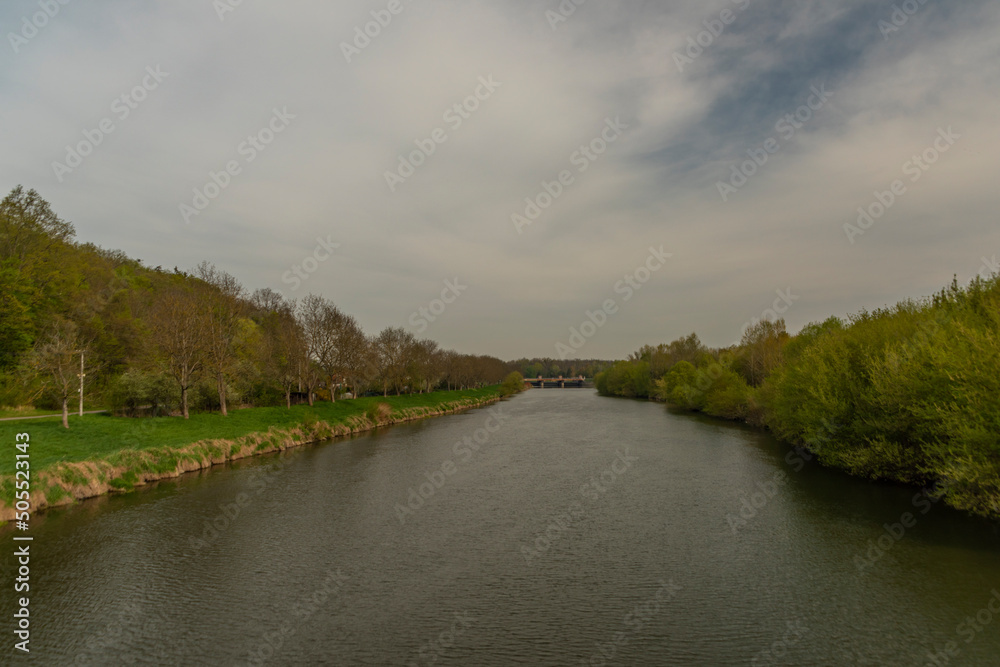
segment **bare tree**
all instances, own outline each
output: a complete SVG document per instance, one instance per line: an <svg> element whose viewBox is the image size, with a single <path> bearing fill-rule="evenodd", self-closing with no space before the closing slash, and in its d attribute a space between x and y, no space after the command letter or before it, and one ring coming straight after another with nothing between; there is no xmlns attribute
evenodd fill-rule
<svg viewBox="0 0 1000 667"><path fill-rule="evenodd" d="M263 335L262 349L263 363L266 376L277 383L285 393L286 407L291 408L291 394L294 388L301 383L303 363L307 361L305 338L300 325L295 316L296 305L294 301L289 303L279 294L269 289L255 291L251 301L255 309Z"/></svg>
<svg viewBox="0 0 1000 667"><path fill-rule="evenodd" d="M298 371L301 383L306 388L308 404L311 406L314 405L315 395L316 390L322 379L321 370L313 359L307 354L300 359Z"/></svg>
<svg viewBox="0 0 1000 667"><path fill-rule="evenodd" d="M62 426L68 429L68 398L79 381L77 374L77 356L79 352L78 329L73 322L66 320L57 320L44 338L37 343L30 358L30 364L36 371L50 376L55 389L61 400L62 408Z"/></svg>
<svg viewBox="0 0 1000 667"><path fill-rule="evenodd" d="M435 341L425 339L413 342L408 353L408 360L407 371L411 381L411 386L419 386L421 393L430 392L431 386L436 386L440 379L440 358L441 354Z"/></svg>
<svg viewBox="0 0 1000 667"><path fill-rule="evenodd" d="M379 377L383 387L383 395L387 397L389 388L393 387L399 396L402 383L406 377L407 354L410 350L414 340L413 334L400 327L388 327L379 333L374 340L374 355Z"/></svg>
<svg viewBox="0 0 1000 667"><path fill-rule="evenodd" d="M337 335L338 321L345 316L334 304L321 296L310 294L300 304L299 317L305 337L309 356L318 366L329 384L331 400L335 402L335 390L334 383L337 366Z"/></svg>
<svg viewBox="0 0 1000 667"><path fill-rule="evenodd" d="M359 376L364 366L367 349L367 340L362 329L355 318L344 313L330 301L319 296L309 295L303 301L299 309L299 318L307 341L310 356L318 365L327 381L331 395L331 402L336 400L337 385Z"/></svg>
<svg viewBox="0 0 1000 667"><path fill-rule="evenodd" d="M188 392L204 370L206 354L205 343L205 315L191 290L180 286L175 286L164 291L158 300L151 314L150 321L152 337L161 365L178 384L181 395L182 412L185 419L189 419Z"/></svg>
<svg viewBox="0 0 1000 667"><path fill-rule="evenodd" d="M358 378L365 378L369 373L369 340L354 317L349 316L344 321L338 337L339 357L338 363L340 371L353 390L354 397L358 395Z"/></svg>
<svg viewBox="0 0 1000 667"><path fill-rule="evenodd" d="M235 355L235 343L240 330L240 323L245 315L244 290L236 278L205 261L197 267L198 277L208 285L201 299L205 313L207 361L211 368L216 382L222 416L228 416L227 405L227 375L231 370Z"/></svg>
<svg viewBox="0 0 1000 667"><path fill-rule="evenodd" d="M451 391L454 385L457 389L459 354L452 350L448 350L441 353L440 362L443 376L447 383L448 390Z"/></svg>
<svg viewBox="0 0 1000 667"><path fill-rule="evenodd" d="M283 311L290 305L294 307L294 301L291 305L286 301L283 295L269 288L262 288L254 291L250 298L250 302L254 309L260 313L265 315L269 313Z"/></svg>

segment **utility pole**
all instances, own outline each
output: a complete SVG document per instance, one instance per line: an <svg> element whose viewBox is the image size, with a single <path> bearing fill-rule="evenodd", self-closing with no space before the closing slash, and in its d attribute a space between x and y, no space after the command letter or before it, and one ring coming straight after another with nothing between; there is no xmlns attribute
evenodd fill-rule
<svg viewBox="0 0 1000 667"><path fill-rule="evenodd" d="M85 376L84 369L84 350L80 350L80 372L79 376L80 380L79 397L79 416L83 417L84 411L84 380Z"/></svg>

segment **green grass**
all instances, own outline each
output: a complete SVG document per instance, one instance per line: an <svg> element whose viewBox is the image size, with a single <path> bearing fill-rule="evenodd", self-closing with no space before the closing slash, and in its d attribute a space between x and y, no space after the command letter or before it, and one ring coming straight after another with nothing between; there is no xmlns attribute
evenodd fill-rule
<svg viewBox="0 0 1000 667"><path fill-rule="evenodd" d="M36 472L61 462L74 462L105 457L127 449L141 450L157 447L179 447L206 439L232 439L258 432L265 432L272 427L289 427L308 421L326 421L332 425L346 422L350 417L364 416L369 407L381 402L389 404L395 411L422 407L439 408L448 403L468 398L481 399L497 395L497 387L486 389L346 400L335 403L317 402L314 406L272 407L231 411L228 418L216 413L192 414L190 420L174 417L136 419L112 416L105 414L70 416L70 429L64 429L59 421L37 420L22 422L0 422L0 439L8 453L0 457L0 474L13 475L15 467L14 433L27 432L30 437L31 469Z"/></svg>

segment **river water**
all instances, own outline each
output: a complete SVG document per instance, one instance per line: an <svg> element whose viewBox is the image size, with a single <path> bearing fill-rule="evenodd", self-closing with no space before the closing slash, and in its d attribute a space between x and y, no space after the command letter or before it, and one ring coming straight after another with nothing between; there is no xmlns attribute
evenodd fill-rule
<svg viewBox="0 0 1000 667"><path fill-rule="evenodd" d="M1000 665L1000 543L995 526L922 499L914 489L868 483L789 458L788 448L753 430L670 412L658 404L597 397L590 390L532 390L496 407L422 422L191 475L125 496L93 501L33 518L31 549L31 654L21 661L34 664L293 665ZM14 575L8 554L0 586L12 592ZM12 619L13 593L3 594L3 618Z"/></svg>

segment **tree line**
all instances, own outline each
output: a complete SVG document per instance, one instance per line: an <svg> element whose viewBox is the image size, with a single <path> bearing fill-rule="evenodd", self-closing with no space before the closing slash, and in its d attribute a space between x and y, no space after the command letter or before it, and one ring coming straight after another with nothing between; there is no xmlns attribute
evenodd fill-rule
<svg viewBox="0 0 1000 667"><path fill-rule="evenodd" d="M582 376L586 378L593 378L599 373L610 367L613 362L601 360L585 360L575 359L563 360L551 358L524 358L511 362L511 367L521 374L525 378L535 378L539 377L552 378L564 377L568 378Z"/></svg>
<svg viewBox="0 0 1000 667"><path fill-rule="evenodd" d="M761 322L748 329L737 346L709 350L694 334L667 344L645 347L596 378L600 394L659 399L677 408L764 426L825 464L865 477L943 488L948 504L982 515L1000 517L1000 339L1000 275L980 276L964 287L955 282L931 298L904 301L896 306L808 325L795 336L788 334L783 320Z"/></svg>
<svg viewBox="0 0 1000 667"><path fill-rule="evenodd" d="M73 225L59 217L36 191L17 187L0 204L0 405L61 408L66 426L69 401L79 394L82 355L84 390L89 402L126 414L177 412L187 419L192 410L217 410L226 416L231 405L273 405L336 399L347 396L474 388L500 383L512 370L498 358L447 351L431 340L418 339L404 328L388 327L375 334L366 334L356 319L322 296L310 295L296 302L268 288L249 293L236 278L206 261L190 272L150 268L120 252L75 242Z"/></svg>

